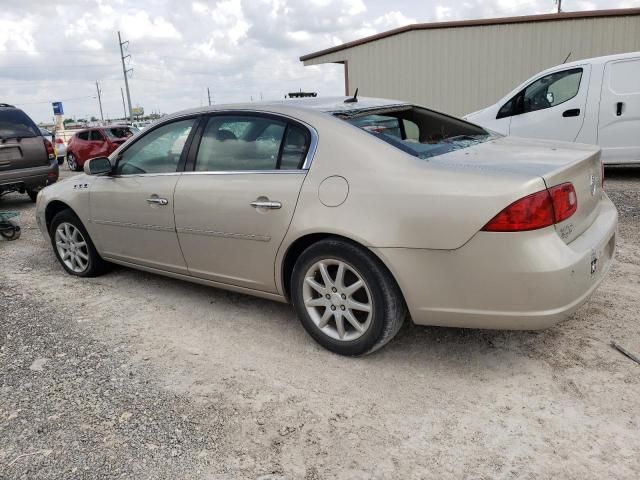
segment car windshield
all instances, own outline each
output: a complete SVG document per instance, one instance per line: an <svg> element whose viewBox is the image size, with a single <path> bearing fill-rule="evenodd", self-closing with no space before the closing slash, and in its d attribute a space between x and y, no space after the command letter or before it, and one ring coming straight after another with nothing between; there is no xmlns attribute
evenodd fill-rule
<svg viewBox="0 0 640 480"><path fill-rule="evenodd" d="M408 105L404 106L356 111L347 113L343 111L335 113L336 116L364 130L399 149L411 155L422 159L426 159L482 143L496 136L480 127L456 118L422 108Z"/></svg>
<svg viewBox="0 0 640 480"><path fill-rule="evenodd" d="M2 109L0 112L0 139L15 138L23 138L40 136L41 134L38 128L30 118L22 111L18 109Z"/></svg>
<svg viewBox="0 0 640 480"><path fill-rule="evenodd" d="M125 139L130 137L136 132L130 127L112 127L110 128L105 128L104 131L107 136L112 139L118 140L119 139Z"/></svg>

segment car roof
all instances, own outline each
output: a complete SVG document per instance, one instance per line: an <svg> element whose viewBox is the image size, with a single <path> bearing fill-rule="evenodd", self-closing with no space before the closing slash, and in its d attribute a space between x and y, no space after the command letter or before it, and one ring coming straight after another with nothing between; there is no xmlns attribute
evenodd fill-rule
<svg viewBox="0 0 640 480"><path fill-rule="evenodd" d="M357 102L344 102L352 97L341 96L339 97L317 97L297 99L288 99L276 101L266 101L245 103L225 104L194 108L173 113L162 118L162 123L173 118L194 114L212 113L230 110L247 110L277 113L291 113L296 110L303 111L310 111L330 114L355 112L366 110L410 105L410 103L398 100L364 97L357 97Z"/></svg>

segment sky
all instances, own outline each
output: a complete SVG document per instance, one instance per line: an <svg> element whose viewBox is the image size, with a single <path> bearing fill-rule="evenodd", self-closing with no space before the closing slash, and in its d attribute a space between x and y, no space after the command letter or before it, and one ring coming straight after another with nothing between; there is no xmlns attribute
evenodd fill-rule
<svg viewBox="0 0 640 480"><path fill-rule="evenodd" d="M116 0L0 0L0 103L11 103L23 109L37 122L52 122L51 101L63 101L66 118L99 117L96 80L100 87L105 118L123 117L121 89L124 85L117 32L126 40L127 69L132 69L129 79L133 107L142 106L147 114L156 111L167 113L207 104L207 86L215 103L223 103L279 99L292 90L314 91L321 95L342 95L344 87L343 67L339 65L302 66L299 56L349 41L412 23L551 13L556 11L555 0L464 0L459 2L436 0L142 0L132 1ZM640 0L563 0L563 11L640 7Z"/></svg>

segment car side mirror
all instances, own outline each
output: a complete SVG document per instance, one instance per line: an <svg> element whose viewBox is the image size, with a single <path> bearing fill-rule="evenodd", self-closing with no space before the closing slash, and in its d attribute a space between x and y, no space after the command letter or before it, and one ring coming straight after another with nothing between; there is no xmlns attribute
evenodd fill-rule
<svg viewBox="0 0 640 480"><path fill-rule="evenodd" d="M103 175L112 172L112 166L110 161L108 157L97 157L87 160L84 164L84 173L88 175Z"/></svg>

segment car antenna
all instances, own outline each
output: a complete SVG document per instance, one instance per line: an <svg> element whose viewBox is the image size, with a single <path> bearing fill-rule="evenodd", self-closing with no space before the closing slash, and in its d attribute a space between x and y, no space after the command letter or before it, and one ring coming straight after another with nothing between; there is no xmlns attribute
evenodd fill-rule
<svg viewBox="0 0 640 480"><path fill-rule="evenodd" d="M356 88L354 96L345 100L344 103L354 103L358 102L357 96L358 94L358 88Z"/></svg>
<svg viewBox="0 0 640 480"><path fill-rule="evenodd" d="M572 53L572 52L571 50L563 62L563 64L565 64L571 55Z"/></svg>

